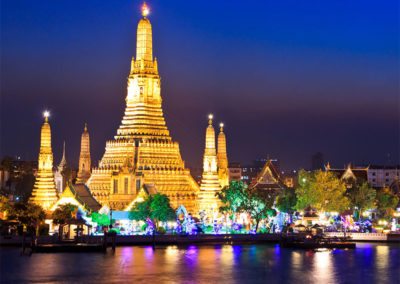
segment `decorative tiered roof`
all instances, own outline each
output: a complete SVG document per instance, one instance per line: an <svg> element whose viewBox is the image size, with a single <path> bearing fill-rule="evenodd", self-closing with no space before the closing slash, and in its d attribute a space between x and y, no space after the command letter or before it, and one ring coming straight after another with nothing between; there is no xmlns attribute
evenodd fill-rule
<svg viewBox="0 0 400 284"><path fill-rule="evenodd" d="M162 109L161 86L157 60L153 58L152 43L152 27L148 18L149 8L145 4L142 8L142 17L138 23L137 32L136 59L132 58L127 91L125 112L117 134L112 141L107 141L104 155L97 168L93 168L91 176L87 183L95 198L103 205L107 205L113 209L122 210L135 199L142 187L154 187L158 192L168 195L174 208L183 205L191 212L197 212L196 199L198 190L198 186L191 176L182 159L178 143L173 141L167 128Z"/></svg>
<svg viewBox="0 0 400 284"><path fill-rule="evenodd" d="M51 130L49 122L48 123L49 112L45 110L44 115L44 122L41 128L41 132L40 149L38 161L38 170L32 194L30 201L41 206L46 210L49 210L50 208L58 199L55 184L53 170L53 154L51 144Z"/></svg>

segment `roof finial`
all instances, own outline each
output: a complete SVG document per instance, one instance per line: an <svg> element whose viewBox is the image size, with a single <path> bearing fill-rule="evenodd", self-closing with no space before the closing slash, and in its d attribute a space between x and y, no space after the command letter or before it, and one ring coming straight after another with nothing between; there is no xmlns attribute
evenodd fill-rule
<svg viewBox="0 0 400 284"><path fill-rule="evenodd" d="M213 114L209 114L208 119L209 119L208 123L210 124L208 125L212 125L213 119Z"/></svg>
<svg viewBox="0 0 400 284"><path fill-rule="evenodd" d="M48 117L50 116L50 112L47 110L46 109L43 113L43 117L45 118L45 122L48 122Z"/></svg>
<svg viewBox="0 0 400 284"><path fill-rule="evenodd" d="M87 132L87 123L85 121L84 128L84 132Z"/></svg>
<svg viewBox="0 0 400 284"><path fill-rule="evenodd" d="M141 8L142 16L145 17L150 13L150 10L146 3L147 2L143 2L143 4Z"/></svg>
<svg viewBox="0 0 400 284"><path fill-rule="evenodd" d="M220 132L223 132L224 125L225 124L221 122L220 125Z"/></svg>

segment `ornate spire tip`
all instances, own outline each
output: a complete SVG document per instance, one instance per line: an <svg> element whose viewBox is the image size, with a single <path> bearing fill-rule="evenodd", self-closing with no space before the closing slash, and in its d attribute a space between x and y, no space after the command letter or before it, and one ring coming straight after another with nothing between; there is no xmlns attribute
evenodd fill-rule
<svg viewBox="0 0 400 284"><path fill-rule="evenodd" d="M142 16L144 17L148 16L148 15L150 12L150 10L146 3L144 2L141 8Z"/></svg>
<svg viewBox="0 0 400 284"><path fill-rule="evenodd" d="M208 123L210 124L208 125L212 125L213 115L211 114L209 114L208 119L209 119Z"/></svg>
<svg viewBox="0 0 400 284"><path fill-rule="evenodd" d="M46 120L47 122L50 115L50 112L47 110L46 109L43 113L43 117L45 118L45 122Z"/></svg>

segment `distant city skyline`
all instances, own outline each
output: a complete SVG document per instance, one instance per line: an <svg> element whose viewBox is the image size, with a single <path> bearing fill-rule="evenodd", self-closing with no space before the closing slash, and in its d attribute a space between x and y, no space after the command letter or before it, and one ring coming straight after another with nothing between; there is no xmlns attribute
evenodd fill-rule
<svg viewBox="0 0 400 284"><path fill-rule="evenodd" d="M322 151L325 161L340 167L352 161L355 165L372 164L400 164L399 101L399 48L398 3L390 1L377 5L373 0L356 3L269 3L232 1L229 5L208 0L201 3L147 1L152 10L149 18L152 23L155 42L154 53L160 64L164 113L173 139L179 142L183 158L190 167L201 167L204 144L204 132L209 112L215 115L215 126L221 121L225 123L229 161L250 164L253 159L270 157L280 159L282 169L311 168L311 156ZM62 153L62 143L66 141L67 160L74 168L78 166L80 138L86 121L91 137L91 152L94 166L104 153L105 142L113 137L122 117L131 57L135 55L135 28L139 18L138 11L141 3L136 1L112 1L76 3L61 1L55 3L24 1L3 1L1 12L1 74L1 155L17 155L26 160L36 160L39 152L39 131L42 121L42 111L50 109L55 164L59 163Z"/></svg>

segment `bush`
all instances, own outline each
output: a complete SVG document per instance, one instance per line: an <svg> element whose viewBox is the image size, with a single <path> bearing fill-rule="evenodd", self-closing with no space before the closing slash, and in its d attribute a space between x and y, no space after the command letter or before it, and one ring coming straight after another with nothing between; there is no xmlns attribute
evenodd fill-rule
<svg viewBox="0 0 400 284"><path fill-rule="evenodd" d="M166 229L162 227L159 227L157 232L160 234L164 235L166 233Z"/></svg>

